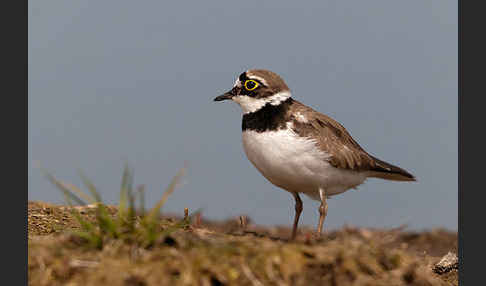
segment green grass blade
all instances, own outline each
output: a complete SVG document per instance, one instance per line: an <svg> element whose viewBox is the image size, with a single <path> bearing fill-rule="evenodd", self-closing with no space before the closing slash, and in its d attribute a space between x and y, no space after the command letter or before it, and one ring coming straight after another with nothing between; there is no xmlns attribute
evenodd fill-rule
<svg viewBox="0 0 486 286"><path fill-rule="evenodd" d="M124 168L120 190L119 214L119 219L122 221L126 221L127 215L128 214L129 194L131 186L131 171L127 163Z"/></svg>
<svg viewBox="0 0 486 286"><path fill-rule="evenodd" d="M146 218L147 219L149 223L153 223L157 218L160 213L160 210L167 200L169 196L173 193L180 180L185 173L185 168L183 168L178 172L162 195L161 199L159 200L155 206L151 209Z"/></svg>
<svg viewBox="0 0 486 286"><path fill-rule="evenodd" d="M117 237L118 235L117 226L115 221L108 212L104 204L98 202L97 209L96 217L100 226L100 229L107 233L111 234L112 236Z"/></svg>
<svg viewBox="0 0 486 286"><path fill-rule="evenodd" d="M41 170L50 182L58 188L65 196L66 197L68 197L73 200L77 203L81 205L86 205L86 202L84 201L71 191L67 186L67 185L62 182L58 180L51 174L47 171L43 169L41 169Z"/></svg>
<svg viewBox="0 0 486 286"><path fill-rule="evenodd" d="M71 209L71 212L72 214L81 226L83 230L88 231L86 232L94 233L96 228L94 224L93 224L87 220L83 219L77 210L73 209Z"/></svg>
<svg viewBox="0 0 486 286"><path fill-rule="evenodd" d="M72 234L79 237L84 239L87 240L89 245L94 248L101 249L102 249L103 243L103 241L101 237L100 236L96 236L90 233L82 231L77 231L73 230L75 231L71 231Z"/></svg>
<svg viewBox="0 0 486 286"><path fill-rule="evenodd" d="M120 197L118 211L118 215L120 222L126 216L127 202L127 184L129 173L128 167L126 166L125 166L122 177L122 183L120 189Z"/></svg>
<svg viewBox="0 0 486 286"><path fill-rule="evenodd" d="M101 202L102 200L100 193L99 193L94 185L80 169L78 169L78 173L82 180L84 185L87 187L90 192L92 196L96 201L97 202Z"/></svg>
<svg viewBox="0 0 486 286"><path fill-rule="evenodd" d="M129 217L133 219L135 217L136 213L135 196L135 195L133 191L132 186L131 184L128 190L128 199L129 213Z"/></svg>
<svg viewBox="0 0 486 286"><path fill-rule="evenodd" d="M142 215L146 214L145 213L145 185L139 185L137 189L137 193L139 194L140 206L140 210Z"/></svg>
<svg viewBox="0 0 486 286"><path fill-rule="evenodd" d="M182 177L185 173L185 167L179 171L162 194L160 199L153 208L146 212L145 207L145 186L140 184L135 191L133 187L134 179L133 170L126 164L123 171L122 180L120 190L120 199L117 215L111 215L108 208L101 202L101 196L92 182L78 168L78 172L89 192L84 192L74 185L68 184L56 179L52 174L42 169L48 180L61 190L66 202L71 208L72 215L79 224L80 228L76 235L86 240L91 246L101 249L106 238L110 238L121 239L128 243L136 242L140 245L152 245L156 240L177 230L187 227L190 223L191 218L199 212L196 212L175 224L170 223L169 226L162 224L159 220L160 211L170 196L178 185ZM77 209L73 207L73 202L82 205L86 205L86 201L92 202L97 205L96 212L96 220L92 223L90 219L81 215ZM140 197L141 211L141 216L137 216L136 201Z"/></svg>
<svg viewBox="0 0 486 286"><path fill-rule="evenodd" d="M191 219L195 216L200 213L200 209L186 218L179 221L175 224L171 226L166 227L165 229L161 231L157 229L157 225L151 225L145 226L144 230L145 230L141 245L144 247L148 247L152 245L160 238L169 235L178 230L184 229L190 225Z"/></svg>
<svg viewBox="0 0 486 286"><path fill-rule="evenodd" d="M72 209L72 212L71 212L76 219L79 223L80 224L83 231L77 231L76 234L81 237L89 241L90 245L98 249L101 249L103 240L102 235L97 233L95 225L84 219L81 216L77 211L77 210Z"/></svg>
<svg viewBox="0 0 486 286"><path fill-rule="evenodd" d="M96 199L94 198L77 187L71 184L62 182L64 186L68 189L74 194L75 194L84 201L87 201L91 203L96 203Z"/></svg>

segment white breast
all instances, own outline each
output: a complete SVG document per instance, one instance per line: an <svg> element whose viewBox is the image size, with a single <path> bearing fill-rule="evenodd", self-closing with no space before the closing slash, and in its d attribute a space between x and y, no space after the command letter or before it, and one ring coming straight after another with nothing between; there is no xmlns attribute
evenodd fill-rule
<svg viewBox="0 0 486 286"><path fill-rule="evenodd" d="M290 129L263 132L259 133L254 131L244 131L242 135L243 147L248 158L252 163L262 174L266 178L274 184L290 192L301 192L319 201L319 188L325 189L326 195L330 196L343 192L360 184L366 179L366 174L358 172L338 169L328 163L329 154L323 152L316 147L315 141L307 138L300 137Z"/></svg>

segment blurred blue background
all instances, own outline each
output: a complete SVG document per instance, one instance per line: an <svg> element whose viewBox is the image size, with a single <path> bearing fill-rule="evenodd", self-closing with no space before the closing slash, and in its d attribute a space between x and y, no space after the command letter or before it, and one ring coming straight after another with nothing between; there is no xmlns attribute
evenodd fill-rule
<svg viewBox="0 0 486 286"><path fill-rule="evenodd" d="M295 98L341 122L358 142L371 154L408 170L419 178L417 183L389 182L371 178L362 187L331 198L325 227L336 228L345 224L372 227L396 227L406 223L410 229L441 227L457 231L458 147L457 104L458 48L457 1L445 0L418 1L360 0L338 1L126 1L29 1L29 62L28 199L63 203L61 195L42 175L36 166L38 162L62 180L81 185L76 169L81 168L99 187L105 202L117 204L122 171L126 161L134 168L136 184L147 184L147 204L152 205L186 160L189 168L183 184L168 201L165 211L182 213L184 207L194 210L202 207L204 217L218 220L247 213L257 224L268 225L277 224L290 226L294 210L292 195L268 183L246 159L241 142L241 111L235 103L215 103L211 99L232 87L236 76L250 68L266 68L278 73L286 80ZM318 219L318 203L305 197L302 224L314 227Z"/></svg>

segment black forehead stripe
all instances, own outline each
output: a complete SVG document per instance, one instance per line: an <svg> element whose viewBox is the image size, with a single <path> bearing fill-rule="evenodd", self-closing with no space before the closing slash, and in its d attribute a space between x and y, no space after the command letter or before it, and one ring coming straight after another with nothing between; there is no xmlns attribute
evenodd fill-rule
<svg viewBox="0 0 486 286"><path fill-rule="evenodd" d="M245 83L243 82L247 79L246 72L245 72L241 74L240 74L239 78L240 82Z"/></svg>

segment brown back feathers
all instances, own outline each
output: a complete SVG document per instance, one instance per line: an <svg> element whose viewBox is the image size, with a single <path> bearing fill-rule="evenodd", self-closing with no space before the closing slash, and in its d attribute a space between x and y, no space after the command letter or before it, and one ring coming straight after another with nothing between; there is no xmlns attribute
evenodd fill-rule
<svg viewBox="0 0 486 286"><path fill-rule="evenodd" d="M343 126L333 119L310 108L295 100L294 99L287 111L287 117L292 119L293 127L293 131L302 136L309 137L316 140L318 147L323 151L331 155L329 161L333 166L337 168L361 171L369 171L370 176L389 180L408 181L415 181L414 176L401 168L380 160L367 153L351 136Z"/></svg>

